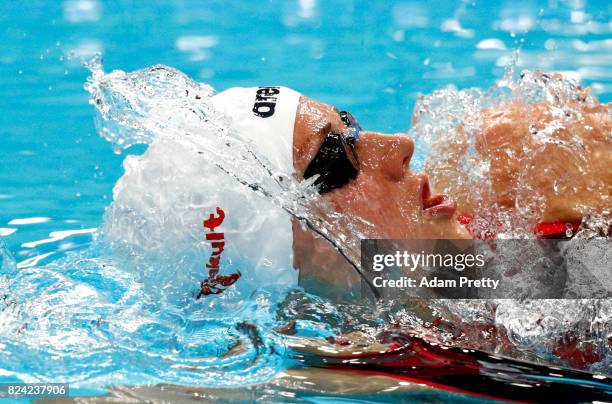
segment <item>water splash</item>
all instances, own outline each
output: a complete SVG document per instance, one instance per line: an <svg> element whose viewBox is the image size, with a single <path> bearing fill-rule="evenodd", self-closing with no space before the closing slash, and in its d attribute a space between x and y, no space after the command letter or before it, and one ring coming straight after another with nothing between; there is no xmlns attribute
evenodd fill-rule
<svg viewBox="0 0 612 404"><path fill-rule="evenodd" d="M536 223L547 220L554 215L568 218L585 217L592 212L609 212L611 199L608 175L603 167L610 162L607 153L612 144L609 125L611 112L609 105L600 105L587 89L562 76L530 71L521 72L520 77L513 77L513 69L509 69L501 80L489 90L471 89L464 90L444 89L419 98L415 107L411 135L415 137L420 152L428 156L422 168L431 175L433 187L457 197L460 209L476 216L471 227L475 234L515 232L519 229L528 237ZM563 199L576 200L575 206L564 203ZM509 234L516 237L521 234Z"/></svg>
<svg viewBox="0 0 612 404"><path fill-rule="evenodd" d="M609 163L603 151L611 148L610 106L600 106L588 90L568 78L536 71L525 71L517 76L511 65L502 79L488 91L445 89L420 97L415 108L411 133L426 161L422 167L430 174L433 188L457 196L459 208L475 215L469 226L475 236L513 239L534 238L533 229L538 222L546 221L552 209L583 218L576 234L569 225L567 237L574 236L560 254L566 263L567 274L575 288L594 288L607 282L605 252L592 251L586 254L583 240L610 236L610 182L601 166ZM508 300L435 302L432 307L448 320L455 332L448 335L455 337L459 328L463 343L528 359L561 361L557 363L610 372L610 311L612 306L609 300L575 300L576 290L560 291L566 300L542 300L524 301ZM499 116L505 119L495 130L515 133L514 141L521 145L503 144L504 154L492 157L482 151L496 146L483 140L486 131ZM493 181L492 169L500 176L499 163L514 159L515 164L507 174L511 182L511 192L500 196L500 186ZM509 254L508 259L527 264L527 256L542 257L542 251L521 251L520 258ZM517 105L520 112L495 116L491 111L509 111ZM569 209L562 203L573 198L579 201ZM550 159L552 148L563 155L557 160ZM516 285L529 286L523 277L515 280ZM538 170L548 171L543 181ZM522 127L515 123L522 120L529 122ZM579 182L584 178L591 179L582 186ZM597 249L598 243L585 244Z"/></svg>
<svg viewBox="0 0 612 404"><path fill-rule="evenodd" d="M214 109L211 100L214 91L209 86L194 82L182 73L165 66L155 66L130 73L115 71L105 75L97 61L91 65L92 75L85 88L92 94L91 100L99 113L98 125L100 134L112 143L117 151L122 151L135 144L150 144L147 156L140 158L128 157L125 162L126 178L136 171L144 173L143 165L160 159L168 162L162 167L168 174L164 177L183 193L188 193L193 200L181 201L187 204L198 198L195 208L207 205L213 209L212 198L230 205L237 204L221 194L248 200L240 201L241 209L257 219L259 227L280 228L279 222L264 223L273 216L288 214L329 241L356 267L359 255L359 244L353 236L358 233L348 220L321 204L312 185L316 178L298 183L291 175L273 170L265 157L254 152L252 147L233 132L227 119ZM125 188L136 189L137 184L123 184L128 180L121 180L115 187L114 211L121 203L116 200ZM253 224L241 223L226 232L254 234ZM193 192L198 188L209 194L214 189L214 198ZM181 216L175 203L175 210L163 219ZM150 174L155 171L155 163L150 163L146 170ZM253 251L259 250L262 243L251 243ZM201 182L197 185L188 183L198 177ZM285 248L285 257L290 258L291 249ZM176 166L182 166L179 171L169 172ZM276 254L259 254L269 257ZM174 226L163 226L166 230ZM139 241L134 245L144 245ZM242 246L248 244L237 241ZM181 184L181 178L187 179Z"/></svg>
<svg viewBox="0 0 612 404"><path fill-rule="evenodd" d="M116 152L128 151L135 144L149 145L143 156L129 155L124 160L125 174L114 188L114 202L107 210L102 231L87 251L73 252L58 261L17 271L13 261L3 249L0 279L0 348L6 359L2 366L4 380L43 381L69 381L75 385L107 385L169 382L205 385L245 385L267 380L285 366L283 337L276 331L320 338L335 338L338 334L359 333L365 341L374 342L388 324L401 324L423 336L533 360L553 359L562 355L550 341L562 339L588 347L596 361L587 363L609 374L610 354L606 344L612 310L607 302L582 301L523 303L507 301L453 302L417 302L411 307L394 302L357 310L353 305L334 305L322 299L291 290L296 275L291 266L290 245L278 235L278 216L289 215L330 240L353 262L358 262L360 234L341 216L316 203L312 182L297 183L291 176L271 170L268 162L232 132L226 120L213 109L210 98L215 91L168 67L156 66L131 73L117 71L105 74L98 59L93 61L87 87L97 111L100 134L112 143ZM419 138L422 151L439 157L440 139L462 140L465 152L461 186L477 187L483 197L492 192L487 181L488 165L479 160L472 136L481 123L474 112L520 97L526 100L556 99L579 89L564 82L554 82L548 89L509 81L487 93L480 90L444 90L419 100L413 134ZM221 203L230 216L223 229L231 241L223 266L243 272L245 279L218 297L197 301L193 298L211 248L204 242L201 220ZM610 217L592 217L584 222L579 235L587 236L587 230L598 234ZM507 219L494 208L487 213L498 220ZM222 199L220 189L233 197ZM508 216L507 229L515 225ZM250 215L233 214L248 211Z"/></svg>
<svg viewBox="0 0 612 404"><path fill-rule="evenodd" d="M125 174L113 188L113 203L107 209L102 227L87 250L71 253L46 265L34 265L17 271L13 259L2 249L0 345L6 356L2 364L3 380L42 381L69 381L74 385L103 386L167 382L204 385L244 385L268 380L285 366L281 339L274 329L285 321L277 318L277 308L296 281L297 273L292 269L291 239L283 232L284 218L291 216L343 248L354 262L359 255L358 242L348 237L352 230L342 217L320 205L310 205L316 194L311 181L299 183L285 173L274 172L265 158L254 153L250 145L233 134L227 121L211 107L212 89L169 67L156 66L131 73L116 71L104 74L99 57L89 63L92 74L86 85L96 110L99 132L120 153L139 143L149 146L143 155L128 155L124 162ZM221 227L228 240L222 264L223 271L241 270L242 280L219 296L195 300L211 249L205 241L202 221L220 205L228 215ZM334 230L347 228L347 234Z"/></svg>
<svg viewBox="0 0 612 404"><path fill-rule="evenodd" d="M117 71L106 77L100 69L99 60L91 63L92 77L86 87L95 94L94 103L99 109L101 134L114 144L116 151L125 150L135 144L152 144L145 156L128 156L125 162L126 174L114 189L115 203L108 208L103 228L88 250L71 253L46 265L17 269L9 254L1 248L0 297L0 348L3 354L2 380L41 381L68 381L75 386L102 386L167 382L204 385L241 385L268 380L284 367L282 343L274 331L276 310L295 274L291 266L286 277L264 272L266 268L283 269L279 261L251 259L260 251L254 232L274 222L275 205L253 192L245 193L240 182L225 181L226 190L239 189L244 198L226 202L229 214L252 203L258 203L262 210L259 216L245 217L244 224L228 221L222 230L232 238L230 223L247 230L236 236L246 248L236 249L238 242L235 238L224 266L242 269L246 280L239 287L230 289L220 297L196 301L193 294L202 278L208 251L201 222L221 200L207 200L197 188L215 190L201 173L211 169L219 175L228 176L213 161L200 157L199 151L216 150L230 173L237 171L235 159L244 158L261 168L256 172L246 172L246 180L256 184L267 181L267 189L278 189L278 182L267 174L246 148L226 150L231 140L225 136L226 126L216 119L207 102L212 90L171 69L156 67L132 75ZM202 142L195 141L188 136L208 131L219 135ZM194 249L175 248L188 238L195 240ZM265 253L288 261L291 256L271 253L268 248ZM201 216L187 217L189 210L200 212ZM194 164L179 164L187 155ZM161 188L148 188L157 179ZM287 241L277 239L274 248Z"/></svg>
<svg viewBox="0 0 612 404"><path fill-rule="evenodd" d="M187 314L152 302L146 290L130 271L117 267L102 250L68 254L68 256L43 267L23 269L9 277L0 277L0 314L3 380L69 382L75 386L136 385L165 382L211 385L238 385L267 380L282 368L282 345L270 330L274 315L274 292L259 292L240 310L224 317L210 318L201 312ZM259 319L255 326L252 319Z"/></svg>

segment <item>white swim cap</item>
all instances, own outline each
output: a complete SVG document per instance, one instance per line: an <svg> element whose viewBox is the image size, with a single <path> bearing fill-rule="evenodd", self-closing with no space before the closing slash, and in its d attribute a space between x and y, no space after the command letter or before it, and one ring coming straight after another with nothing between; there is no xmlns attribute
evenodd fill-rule
<svg viewBox="0 0 612 404"><path fill-rule="evenodd" d="M114 201L107 211L104 229L106 235L113 244L114 256L137 270L139 278L159 303L187 307L192 303L207 308L211 315L213 306L224 310L237 309L256 288L273 286L290 287L297 285L298 273L293 268L293 236L290 214L273 201L250 190L218 167L218 156L210 152L221 139L212 132L215 127L204 124L196 114L183 114L183 103L168 107L166 102L163 109L150 115L157 120L160 114L170 115L171 119L163 121L165 125L143 155L126 157L124 164L125 172L113 189ZM212 108L227 118L231 135L247 141L259 156L265 156L274 169L290 176L293 172L293 132L300 94L285 87L231 88L210 98ZM203 220L216 213L218 207L224 211L225 219L216 231L224 233L225 248L221 258L221 276L241 272L239 280L216 299L194 299L201 281L211 274L206 266L211 256L212 248L206 237L209 231L203 227ZM184 143L171 136L165 136L165 132L197 134L193 143ZM197 138L201 138L212 148L198 155Z"/></svg>
<svg viewBox="0 0 612 404"><path fill-rule="evenodd" d="M275 86L249 87L248 88L234 87L213 96L213 106L231 120L231 125L238 135L253 145L257 153L266 157L273 164L273 168L288 175L293 174L293 134L300 93L286 87Z"/></svg>

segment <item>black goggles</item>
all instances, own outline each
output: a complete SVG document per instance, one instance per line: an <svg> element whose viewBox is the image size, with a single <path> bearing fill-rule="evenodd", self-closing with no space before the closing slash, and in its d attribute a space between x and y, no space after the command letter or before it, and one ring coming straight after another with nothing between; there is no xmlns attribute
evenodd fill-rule
<svg viewBox="0 0 612 404"><path fill-rule="evenodd" d="M339 113L341 118L348 130L343 133L335 133L331 130L325 138L319 150L304 172L304 178L307 179L315 175L319 175L314 184L318 187L319 193L323 194L332 190L343 186L358 175L359 165L354 149L354 145L362 129L353 116L347 111L343 111Z"/></svg>

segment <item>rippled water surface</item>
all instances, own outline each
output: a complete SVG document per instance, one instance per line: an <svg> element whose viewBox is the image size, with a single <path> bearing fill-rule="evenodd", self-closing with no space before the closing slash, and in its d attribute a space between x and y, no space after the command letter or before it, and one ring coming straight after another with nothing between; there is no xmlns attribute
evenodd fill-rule
<svg viewBox="0 0 612 404"><path fill-rule="evenodd" d="M295 88L309 96L351 111L364 127L387 132L408 131L416 97L447 86L490 88L519 51L516 68L560 71L592 88L601 101L612 101L612 7L606 2L437 2L435 8L413 1L377 2L298 0L294 1L242 2L229 8L226 2L160 2L68 0L54 2L0 3L0 16L3 40L0 55L0 238L15 259L3 258L3 271L11 280L0 278L0 289L18 291L0 301L0 348L8 359L0 365L8 378L82 381L87 384L163 382L241 385L247 382L266 381L286 365L285 349L273 327L279 324L277 305L283 302L285 290L272 288L258 291L227 316L217 307L191 312L161 305L153 293L113 262L105 242L94 242L112 197L112 188L123 172L124 155L115 155L110 144L97 134L84 83L91 73L82 62L101 52L106 72L115 69L130 71L160 63L173 66L193 78L220 90L237 85L281 84ZM352 316L317 301L311 317L300 323L305 335L325 337L345 330ZM253 332L246 319L256 319L263 331ZM40 365L24 366L25 359L34 359ZM292 313L293 303L284 308L287 319ZM137 154L145 149L137 145L130 151ZM144 348L135 352L134 343Z"/></svg>
<svg viewBox="0 0 612 404"><path fill-rule="evenodd" d="M610 5L605 2L447 2L430 9L415 1L383 3L295 1L254 3L244 2L235 7L225 7L223 2L64 1L58 2L1 3L0 14L4 45L0 51L0 98L2 137L0 152L0 233L20 261L49 253L57 254L89 241L86 233L32 246L32 242L53 238L49 232L99 227L104 207L109 203L112 186L121 173L121 157L111 155L109 145L94 132L91 107L82 86L88 73L81 65L81 60L101 51L106 69L120 68L127 71L159 63L168 64L220 90L235 85L283 84L297 89L308 95L353 111L364 127L390 132L407 130L416 96L448 85L490 87L511 59L513 50L524 40L518 67L563 71L593 87L601 99L608 102L612 98Z"/></svg>

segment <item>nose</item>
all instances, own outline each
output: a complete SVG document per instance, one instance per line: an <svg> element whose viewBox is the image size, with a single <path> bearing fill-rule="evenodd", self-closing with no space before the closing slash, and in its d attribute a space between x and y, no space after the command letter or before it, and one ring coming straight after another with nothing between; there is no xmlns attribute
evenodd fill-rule
<svg viewBox="0 0 612 404"><path fill-rule="evenodd" d="M356 145L356 149L362 170L381 170L394 181L401 180L409 169L410 160L414 151L414 142L407 134L386 134L375 132L362 132Z"/></svg>

